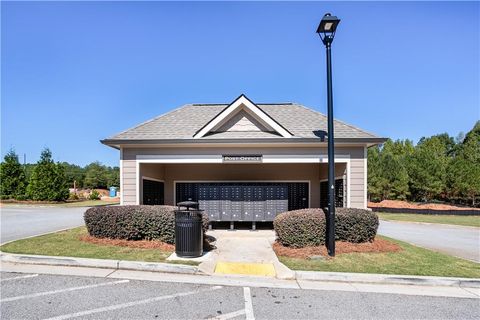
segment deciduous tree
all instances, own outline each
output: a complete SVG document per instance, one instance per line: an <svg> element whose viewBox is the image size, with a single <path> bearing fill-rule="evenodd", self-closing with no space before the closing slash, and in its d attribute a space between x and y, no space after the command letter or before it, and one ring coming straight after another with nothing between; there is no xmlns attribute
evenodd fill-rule
<svg viewBox="0 0 480 320"><path fill-rule="evenodd" d="M85 171L86 171L85 175L84 186L88 188L102 188L104 189L108 187L109 177L109 173L107 168L98 161L92 163L85 167Z"/></svg>

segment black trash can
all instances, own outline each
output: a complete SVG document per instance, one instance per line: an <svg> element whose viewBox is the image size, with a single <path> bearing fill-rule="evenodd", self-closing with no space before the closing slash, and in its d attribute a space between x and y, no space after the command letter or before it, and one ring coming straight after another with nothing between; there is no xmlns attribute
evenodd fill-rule
<svg viewBox="0 0 480 320"><path fill-rule="evenodd" d="M199 257L203 254L203 241L202 218L202 210L198 210L198 202L186 201L177 203L178 210L175 210L175 250L178 257L190 258Z"/></svg>

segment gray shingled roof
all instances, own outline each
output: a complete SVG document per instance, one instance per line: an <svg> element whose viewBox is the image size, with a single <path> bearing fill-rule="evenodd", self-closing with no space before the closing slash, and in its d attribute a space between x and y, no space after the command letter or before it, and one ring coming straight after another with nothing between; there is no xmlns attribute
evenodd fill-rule
<svg viewBox="0 0 480 320"><path fill-rule="evenodd" d="M227 104L188 104L179 108L115 135L105 140L171 140L192 139L194 134L225 108ZM321 113L298 104L256 104L260 108L295 136L291 139L298 138L319 138L327 129L327 117ZM266 132L223 132L205 136L199 140L224 139L264 139L283 138L278 135ZM362 139L380 138L375 135L335 119L335 138Z"/></svg>

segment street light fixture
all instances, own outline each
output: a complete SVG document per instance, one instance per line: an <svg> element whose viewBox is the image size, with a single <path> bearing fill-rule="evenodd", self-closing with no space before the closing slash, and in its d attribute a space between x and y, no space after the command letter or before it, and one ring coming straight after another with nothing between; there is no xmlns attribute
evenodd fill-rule
<svg viewBox="0 0 480 320"><path fill-rule="evenodd" d="M328 206L327 222L326 231L327 235L326 240L327 251L330 256L335 256L335 201L334 154L334 133L333 110L332 77L331 54L331 44L333 41L337 27L340 21L341 20L327 12L322 19L316 31L319 35L326 48L327 72L327 102L328 106L327 110L328 134L327 138L328 142Z"/></svg>

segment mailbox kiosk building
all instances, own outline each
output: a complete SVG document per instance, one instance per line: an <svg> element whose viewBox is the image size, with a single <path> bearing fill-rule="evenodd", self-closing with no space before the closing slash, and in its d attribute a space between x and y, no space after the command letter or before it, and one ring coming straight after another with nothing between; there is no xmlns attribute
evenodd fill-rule
<svg viewBox="0 0 480 320"><path fill-rule="evenodd" d="M201 208L206 210L212 221L271 221L280 212L302 208L327 206L327 167L328 161L326 136L327 120L325 115L296 103L257 104L242 95L229 104L188 104L106 139L101 142L120 151L121 204L172 205L185 200L198 201ZM335 142L336 206L367 208L367 148L385 141L385 139L348 124L335 120Z"/></svg>

